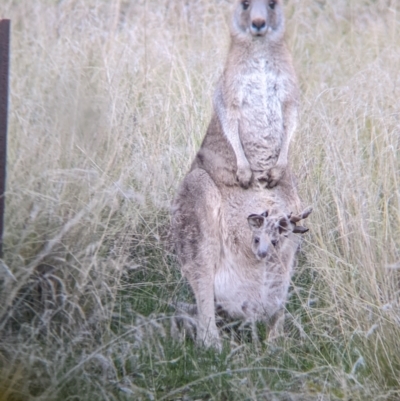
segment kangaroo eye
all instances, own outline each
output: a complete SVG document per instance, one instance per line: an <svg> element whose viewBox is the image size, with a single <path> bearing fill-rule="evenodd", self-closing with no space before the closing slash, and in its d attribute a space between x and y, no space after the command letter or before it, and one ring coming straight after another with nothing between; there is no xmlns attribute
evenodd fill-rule
<svg viewBox="0 0 400 401"><path fill-rule="evenodd" d="M255 244L258 244L259 242L260 241L258 237L257 236L254 240Z"/></svg>
<svg viewBox="0 0 400 401"><path fill-rule="evenodd" d="M250 4L249 1L243 1L242 4L243 9L246 10L247 10Z"/></svg>
<svg viewBox="0 0 400 401"><path fill-rule="evenodd" d="M276 4L276 1L270 1L269 6L271 9L274 9Z"/></svg>

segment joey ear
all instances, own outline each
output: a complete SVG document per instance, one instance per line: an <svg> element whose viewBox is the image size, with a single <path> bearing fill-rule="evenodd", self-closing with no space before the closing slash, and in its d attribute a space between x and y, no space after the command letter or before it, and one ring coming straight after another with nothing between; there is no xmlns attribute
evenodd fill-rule
<svg viewBox="0 0 400 401"><path fill-rule="evenodd" d="M289 216L290 221L295 224L301 220L307 218L311 213L313 208L309 207L304 210L298 215L294 215L292 212Z"/></svg>
<svg viewBox="0 0 400 401"><path fill-rule="evenodd" d="M307 218L311 213L313 211L312 207L309 207L305 209L301 214L303 219Z"/></svg>
<svg viewBox="0 0 400 401"><path fill-rule="evenodd" d="M287 217L283 217L278 221L279 234L281 234L286 231L288 231L288 230L290 226L290 222L288 218Z"/></svg>
<svg viewBox="0 0 400 401"><path fill-rule="evenodd" d="M293 230L293 233L296 233L303 234L310 230L309 229L303 226L295 226Z"/></svg>
<svg viewBox="0 0 400 401"><path fill-rule="evenodd" d="M247 219L250 227L252 229L257 229L261 228L264 223L264 218L262 215L252 214L250 215L249 215Z"/></svg>

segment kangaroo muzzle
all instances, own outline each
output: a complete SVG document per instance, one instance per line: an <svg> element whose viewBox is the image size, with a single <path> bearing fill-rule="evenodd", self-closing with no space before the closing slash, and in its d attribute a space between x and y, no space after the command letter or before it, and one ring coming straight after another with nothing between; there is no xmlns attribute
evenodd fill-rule
<svg viewBox="0 0 400 401"><path fill-rule="evenodd" d="M250 15L251 23L250 29L253 36L262 36L266 34L268 30L267 19L268 15L267 14L267 10L266 5L264 1L255 1L252 6Z"/></svg>

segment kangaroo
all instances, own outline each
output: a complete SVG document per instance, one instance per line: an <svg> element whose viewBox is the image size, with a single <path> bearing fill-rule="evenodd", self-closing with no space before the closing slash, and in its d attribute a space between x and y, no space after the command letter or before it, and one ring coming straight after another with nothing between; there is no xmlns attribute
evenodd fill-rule
<svg viewBox="0 0 400 401"><path fill-rule="evenodd" d="M224 71L217 85L213 102L214 111L205 137L198 153L192 165L192 170L199 168L206 170L215 182L231 186L238 185L247 188L253 181L259 185L274 187L282 177L287 166L289 145L296 127L298 99L298 86L290 54L284 41L284 18L281 0L241 0L236 3L231 26L231 43Z"/></svg>
<svg viewBox="0 0 400 401"><path fill-rule="evenodd" d="M289 144L296 126L298 95L297 83L290 55L284 42L284 21L281 0L241 0L236 3L231 26L231 44L223 74L217 86L214 97L214 111L205 137L188 173L181 184L172 205L170 237L183 273L193 290L196 299L197 329L197 341L207 346L222 347L216 323L216 308L221 309L230 317L248 322L265 321L270 328L270 339L278 334L290 281L295 264L300 238L297 234L307 232L296 222L308 216L309 211L298 214L302 208L293 177L287 165Z"/></svg>
<svg viewBox="0 0 400 401"><path fill-rule="evenodd" d="M259 215L257 214L251 214L247 219L252 232L252 238L251 242L252 246L252 251L258 260L263 260L268 254L270 246L277 247L281 235L290 231L303 234L309 230L302 226L297 226L295 223L309 216L312 210L311 208L307 208L298 216L291 214L268 219L268 210Z"/></svg>
<svg viewBox="0 0 400 401"><path fill-rule="evenodd" d="M221 309L231 318L240 319L253 325L258 321L265 321L270 329L269 339L278 335L288 290L295 263L295 257L299 244L298 233L303 233L308 230L295 224L308 216L311 210L298 214L300 202L290 174L287 170L279 185L271 189L253 187L246 189L239 186L233 187L221 185L219 187L204 169L193 169L184 179L173 202L171 225L171 237L183 274L187 278L196 298L197 310L197 341L201 344L221 349L221 343L215 319L216 308Z"/></svg>
<svg viewBox="0 0 400 401"><path fill-rule="evenodd" d="M297 222L307 217L313 209L308 208L298 215L289 214L289 215L276 214L271 216L268 210L260 214L251 214L247 219L252 235L250 243L253 254L256 259L261 262L262 267L264 267L262 261L269 263L269 275L271 279L271 286L278 288L281 277L279 273L274 273L274 268L272 260L282 246L282 236L287 237L290 232L303 234L309 230L305 227L296 225ZM236 298L236 293L227 295L234 300L234 304L221 301L221 299L227 299L226 295L221 297L220 302L215 302L215 306L216 314L225 316L228 309L228 315L234 316L252 324L253 328L253 338L258 342L254 325L257 320L267 320L270 329L268 339L273 340L281 335L283 331L283 308L279 309L271 315L266 314L265 306L262 306L261 313L253 314L259 310L259 302L256 303L256 308L249 309L249 304L247 299L243 301L243 296ZM194 317L198 315L198 311L196 305L179 302L172 305L178 313L172 321L171 333L175 339L180 337L178 326L182 327L190 338L195 339L194 331L197 325ZM285 280L280 289L285 297L290 280ZM279 294L273 294L271 290L268 296L273 299L277 295L277 299L282 298ZM259 264L250 258L248 265L255 264ZM271 246L276 249L271 253ZM266 261L268 255L270 260Z"/></svg>

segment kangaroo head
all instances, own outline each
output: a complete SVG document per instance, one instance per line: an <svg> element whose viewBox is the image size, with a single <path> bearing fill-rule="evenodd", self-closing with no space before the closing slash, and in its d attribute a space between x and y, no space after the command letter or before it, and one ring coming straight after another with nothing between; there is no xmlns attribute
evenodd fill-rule
<svg viewBox="0 0 400 401"><path fill-rule="evenodd" d="M237 36L257 39L265 37L271 40L278 40L283 37L284 29L284 17L282 7L282 0L238 0L236 6L233 19L232 30L233 36Z"/></svg>
<svg viewBox="0 0 400 401"><path fill-rule="evenodd" d="M290 215L281 215L269 216L268 210L261 214L252 214L248 217L248 221L252 234L252 238L251 242L252 250L258 260L262 260L268 255L270 246L277 247L282 237L287 237L291 232L303 234L309 230L302 226L297 226L296 223L305 218L308 217L312 210L311 208L308 208L298 215L288 214Z"/></svg>

